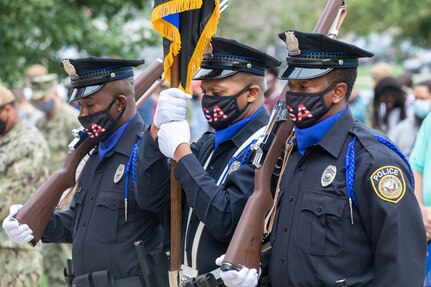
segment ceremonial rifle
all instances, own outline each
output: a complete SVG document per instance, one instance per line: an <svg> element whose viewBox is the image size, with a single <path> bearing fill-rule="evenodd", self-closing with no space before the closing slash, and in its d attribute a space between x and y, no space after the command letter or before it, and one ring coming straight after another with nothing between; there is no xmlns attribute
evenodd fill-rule
<svg viewBox="0 0 431 287"><path fill-rule="evenodd" d="M253 148L257 152L253 163L256 168L255 172L254 191L252 195L247 202L230 243L221 267L223 271L235 270L239 271L244 266L251 268L259 269L260 258L265 225L265 218L274 201L271 192L271 178L277 162L284 148L288 152L288 139L292 137L293 129L293 123L287 116L287 112L285 100L281 99L273 111L269 122L264 133ZM338 30L346 14L345 6L343 0L328 0L327 4L313 32L318 33L325 34L329 36L336 36ZM286 94L284 89L282 95Z"/></svg>
<svg viewBox="0 0 431 287"><path fill-rule="evenodd" d="M76 182L75 176L77 168L82 159L97 145L97 139L91 138L82 130L75 130L74 134L76 138L69 145L70 150L62 168L51 175L27 201L14 217L21 224L27 224L33 232L34 239L28 244L35 246L42 236L45 229L64 191L74 186ZM135 80L135 98L138 107L143 104L162 83L163 66L161 58L157 60L142 72Z"/></svg>

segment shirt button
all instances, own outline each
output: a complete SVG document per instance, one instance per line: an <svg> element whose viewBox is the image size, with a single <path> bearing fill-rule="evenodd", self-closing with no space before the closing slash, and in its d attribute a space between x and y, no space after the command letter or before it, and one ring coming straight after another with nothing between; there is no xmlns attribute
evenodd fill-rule
<svg viewBox="0 0 431 287"><path fill-rule="evenodd" d="M84 229L86 227L86 223L85 222L82 226Z"/></svg>
<svg viewBox="0 0 431 287"><path fill-rule="evenodd" d="M286 226L283 230L284 232L288 232L286 231L288 230Z"/></svg>
<svg viewBox="0 0 431 287"><path fill-rule="evenodd" d="M320 207L321 206L317 207L317 212L321 213L322 212L322 208Z"/></svg>
<svg viewBox="0 0 431 287"><path fill-rule="evenodd" d="M298 171L302 171L303 170L303 166L299 166L298 169Z"/></svg>
<svg viewBox="0 0 431 287"><path fill-rule="evenodd" d="M289 202L290 200L292 202L294 199L293 195L292 197L291 195L289 198Z"/></svg>
<svg viewBox="0 0 431 287"><path fill-rule="evenodd" d="M211 166L210 169L213 170L214 170L214 166Z"/></svg>

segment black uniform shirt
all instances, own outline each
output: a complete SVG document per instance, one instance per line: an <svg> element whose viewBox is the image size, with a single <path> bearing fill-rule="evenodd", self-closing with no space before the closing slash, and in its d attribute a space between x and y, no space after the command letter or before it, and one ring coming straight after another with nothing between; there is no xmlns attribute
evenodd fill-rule
<svg viewBox="0 0 431 287"><path fill-rule="evenodd" d="M136 184L132 185L132 176L129 177L128 212L128 219L125 223L124 197L125 193L125 173L118 182L114 182L115 175L119 168L120 164L126 165L135 143L142 137L151 138L149 131L144 133L144 124L140 116L136 115L126 129L117 145L100 162L97 149L88 160L83 170L74 198L68 211L55 213L44 233L43 240L51 242L73 242L72 256L75 275L80 275L101 270L110 270L116 279L139 275L140 271L133 242L142 239L148 252L162 246L163 230L157 216L157 212L163 208L169 197L169 191L166 184L168 177L153 176L147 171L150 167L155 171L160 170L164 172L168 169L166 160L157 149L144 145L144 141L139 145L136 172Z"/></svg>
<svg viewBox="0 0 431 287"><path fill-rule="evenodd" d="M307 148L302 157L297 150L293 151L282 178L280 199L273 231L271 235L272 250L269 270L272 286L276 287L295 286L335 286L335 281L345 279L348 286L423 286L425 258L426 254L426 238L420 210L412 189L412 180L406 164L397 154L374 138L375 131L358 122L354 122L352 115L348 109L320 141L317 145ZM354 189L357 205L353 207L353 224L352 224L346 188L346 173L343 166L347 148L355 135L357 139L355 146L355 159L356 163ZM326 188L322 182L322 175L329 165L336 166L336 174L334 180Z"/></svg>
<svg viewBox="0 0 431 287"><path fill-rule="evenodd" d="M230 139L220 144L211 159L206 170L203 167L214 148L214 133L205 133L192 147L193 154L184 157L179 161L175 170L175 175L181 184L185 194L183 226L186 225L190 207L194 209L186 235L187 261L191 267L193 263L192 253L194 240L200 222L205 224L200 241L195 247L197 254L196 267L200 274L210 272L218 267L215 263L215 259L226 252L229 243L248 198L252 194L254 187L254 168L249 161L254 157L250 155L248 163L244 165L234 172L228 175L223 185L217 186L217 182L223 171L236 151L246 140L267 123L269 116L265 109L253 119Z"/></svg>

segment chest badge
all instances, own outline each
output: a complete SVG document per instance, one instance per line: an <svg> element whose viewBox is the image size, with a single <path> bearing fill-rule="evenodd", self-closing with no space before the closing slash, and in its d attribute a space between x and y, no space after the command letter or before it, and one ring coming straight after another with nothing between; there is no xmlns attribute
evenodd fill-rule
<svg viewBox="0 0 431 287"><path fill-rule="evenodd" d="M120 164L117 168L116 173L115 171L114 180L113 178L114 183L118 183L120 181L124 174L125 169L125 165L124 164Z"/></svg>
<svg viewBox="0 0 431 287"><path fill-rule="evenodd" d="M240 162L238 161L234 161L230 167L228 171L228 174L230 174L235 171L239 169L240 167Z"/></svg>
<svg viewBox="0 0 431 287"><path fill-rule="evenodd" d="M322 175L321 180L321 184L323 187L327 187L328 186L334 181L337 171L336 166L330 165L328 166L327 166Z"/></svg>

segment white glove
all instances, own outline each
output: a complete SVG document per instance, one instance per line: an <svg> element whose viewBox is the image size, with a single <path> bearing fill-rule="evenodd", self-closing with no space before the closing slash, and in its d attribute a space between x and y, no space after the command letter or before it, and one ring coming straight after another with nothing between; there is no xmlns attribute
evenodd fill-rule
<svg viewBox="0 0 431 287"><path fill-rule="evenodd" d="M224 283L228 287L253 287L257 286L258 282L259 276L256 269L249 269L246 267L242 267L240 271L221 271L220 276ZM217 258L215 262L218 266L221 266L225 256L224 254Z"/></svg>
<svg viewBox="0 0 431 287"><path fill-rule="evenodd" d="M160 128L162 124L167 123L173 121L181 121L185 119L187 108L187 101L193 97L188 94L177 88L172 88L161 92L158 98L157 106L153 122L156 127Z"/></svg>
<svg viewBox="0 0 431 287"><path fill-rule="evenodd" d="M16 219L12 218L18 211L23 205L19 204L20 205L12 205L10 208L10 213L3 221L2 226L5 231L10 239L21 245L30 242L34 237L33 232L28 225L24 224L25 225L20 225Z"/></svg>
<svg viewBox="0 0 431 287"><path fill-rule="evenodd" d="M178 121L166 123L161 125L160 129L157 134L158 138L158 142L160 151L167 157L172 158L178 146L183 143L190 143L190 129L188 124L186 120L181 120L183 121Z"/></svg>

